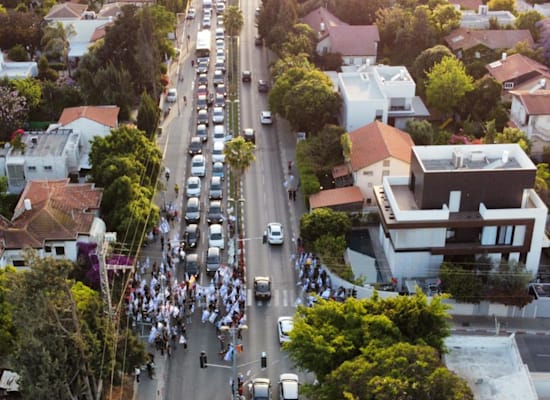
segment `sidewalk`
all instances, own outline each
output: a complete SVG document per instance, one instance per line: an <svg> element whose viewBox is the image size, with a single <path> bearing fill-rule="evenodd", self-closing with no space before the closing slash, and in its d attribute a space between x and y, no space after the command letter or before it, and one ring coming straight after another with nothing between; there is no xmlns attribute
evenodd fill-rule
<svg viewBox="0 0 550 400"><path fill-rule="evenodd" d="M499 317L495 318L490 316L472 316L454 315L452 318L452 326L451 330L453 333L464 334L468 333L477 334L496 334L498 325L498 334L507 335L514 333L521 334L550 335L550 319L540 318L507 318Z"/></svg>

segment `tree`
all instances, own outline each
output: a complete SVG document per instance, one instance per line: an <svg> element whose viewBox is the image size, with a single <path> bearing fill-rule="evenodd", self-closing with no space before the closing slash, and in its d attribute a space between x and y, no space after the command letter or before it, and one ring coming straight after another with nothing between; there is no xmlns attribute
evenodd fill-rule
<svg viewBox="0 0 550 400"><path fill-rule="evenodd" d="M527 287L529 283L533 278L532 274L528 271L522 263L503 260L499 265L497 270L489 275L489 280L488 301L497 302L506 305L516 306L521 308L530 303L533 299L529 293Z"/></svg>
<svg viewBox="0 0 550 400"><path fill-rule="evenodd" d="M257 19L258 31L260 35L264 38L265 44L278 54L281 54L280 49L276 48L285 42L287 33L291 31L292 28L296 23L298 19L297 8L297 3L293 0L268 0L263 3L262 11Z"/></svg>
<svg viewBox="0 0 550 400"><path fill-rule="evenodd" d="M472 268L466 269L460 265L444 262L441 266L439 275L442 283L442 287L445 293L449 293L456 301L460 302L476 304L485 299L485 288L481 274L476 268Z"/></svg>
<svg viewBox="0 0 550 400"><path fill-rule="evenodd" d="M415 145L430 145L433 143L434 131L433 127L429 121L425 120L409 119L406 125L406 130L410 135Z"/></svg>
<svg viewBox="0 0 550 400"><path fill-rule="evenodd" d="M474 82L474 87L472 91L465 94L465 100L462 105L462 115L464 119L470 118L476 121L487 121L490 115L501 102L502 84L492 77L487 75L482 78Z"/></svg>
<svg viewBox="0 0 550 400"><path fill-rule="evenodd" d="M40 41L42 34L42 18L37 12L16 12L11 10L6 14L0 12L0 48L5 49L9 49L16 45L22 45L30 54L34 54L36 50L40 47Z"/></svg>
<svg viewBox="0 0 550 400"><path fill-rule="evenodd" d="M428 104L444 114L452 113L458 105L461 104L466 94L474 89L473 80L466 72L464 66L461 61L453 57L448 56L443 58L441 62L434 65L427 75L426 92Z"/></svg>
<svg viewBox="0 0 550 400"><path fill-rule="evenodd" d="M312 59L316 51L315 47L316 39L316 35L309 25L305 24L296 24L288 34L284 43L281 48L281 52L280 56L308 54L308 59Z"/></svg>
<svg viewBox="0 0 550 400"><path fill-rule="evenodd" d="M5 86L0 86L0 140L8 141L12 132L17 129L22 127L27 115L28 110L25 98L18 93L18 91Z"/></svg>
<svg viewBox="0 0 550 400"><path fill-rule="evenodd" d="M156 131L159 121L161 111L152 97L147 94L147 92L143 92L141 97L140 104L138 112L137 121L137 128L145 132L149 140L155 140L156 135Z"/></svg>
<svg viewBox="0 0 550 400"><path fill-rule="evenodd" d="M162 52L160 46L160 42L156 37L156 33L152 14L149 7L143 7L141 11L139 19L139 26L136 33L139 45L136 46L136 61L139 60L137 73L139 82L141 83L140 89L145 92L156 98L160 92L159 82L160 76L160 72L158 60L161 59Z"/></svg>
<svg viewBox="0 0 550 400"><path fill-rule="evenodd" d="M507 127L501 132L496 134L494 141L494 143L517 143L527 155L530 155L531 147L531 143L525 132L517 128L513 128Z"/></svg>
<svg viewBox="0 0 550 400"><path fill-rule="evenodd" d="M39 81L33 78L26 78L24 79L19 79L11 81L11 83L20 95L24 97L26 105L31 109L36 109L39 105L41 100L42 94L42 88Z"/></svg>
<svg viewBox="0 0 550 400"><path fill-rule="evenodd" d="M548 199L548 195L550 178L550 171L548 163L537 163L537 170L535 182L535 189L537 193L541 197L546 200Z"/></svg>
<svg viewBox="0 0 550 400"><path fill-rule="evenodd" d="M522 41L517 43L513 48L508 50L507 55L520 54L539 62L544 64L544 55L543 48L539 46L533 47L526 41Z"/></svg>
<svg viewBox="0 0 550 400"><path fill-rule="evenodd" d="M291 70L291 69L296 68L298 69L299 73L303 74L305 70L306 71L315 69L315 66L309 62L308 58L308 54L302 53L304 54L292 55L286 54L273 63L270 68L270 74L273 81L277 81L278 78ZM299 79L304 75L299 75L294 79Z"/></svg>
<svg viewBox="0 0 550 400"><path fill-rule="evenodd" d="M333 0L328 2L328 9L331 12L342 20L351 25L371 25L375 23L376 19L376 12L380 9L388 8L392 5L390 1L384 0L369 1L367 2L359 0L341 0L337 1ZM327 2L323 1L319 1L310 9L312 10L320 6L324 6Z"/></svg>
<svg viewBox="0 0 550 400"><path fill-rule="evenodd" d="M425 82L427 78L427 73L432 69L434 65L442 61L444 57L453 55L449 48L443 45L436 45L436 46L423 50L415 59L410 72L415 79L417 92L420 95L424 95L425 91Z"/></svg>
<svg viewBox="0 0 550 400"><path fill-rule="evenodd" d="M515 24L516 29L528 29L532 36L534 41L537 42L540 38L540 33L539 29L538 22L545 18L543 15L537 11L532 9L524 12L519 13L516 17Z"/></svg>
<svg viewBox="0 0 550 400"><path fill-rule="evenodd" d="M439 37L443 37L447 35L454 29L458 28L462 17L462 13L458 10L452 4L446 3L443 3L436 5L431 14L431 20L437 30Z"/></svg>
<svg viewBox="0 0 550 400"><path fill-rule="evenodd" d="M254 143L246 141L242 136L238 136L227 142L224 149L225 159L235 176L235 192L234 196L240 196L240 192L239 190L242 177L244 173L255 159L254 150L255 152L255 147Z"/></svg>
<svg viewBox="0 0 550 400"><path fill-rule="evenodd" d="M13 352L14 345L17 339L17 331L12 316L13 308L12 304L8 301L8 291L7 272L12 273L14 272L11 267L0 269L0 357L4 358ZM0 177L0 199L4 200L7 189L7 177Z"/></svg>
<svg viewBox="0 0 550 400"><path fill-rule="evenodd" d="M309 138L304 146L304 151L301 152L300 157L305 157L308 161L317 177L321 180L326 176L331 176L333 167L340 165L345 161L341 144L342 136L346 131L341 126L326 124L318 134Z"/></svg>
<svg viewBox="0 0 550 400"><path fill-rule="evenodd" d="M489 8L489 10L494 11L508 11L512 13L516 12L515 11L515 1L513 0L489 0L487 4Z"/></svg>
<svg viewBox="0 0 550 400"><path fill-rule="evenodd" d="M44 55L50 59L64 62L70 74L70 66L68 56L70 46L69 39L77 34L73 24L63 25L60 21L55 24L47 25L44 30L44 34L42 37L41 43L43 48Z"/></svg>
<svg viewBox="0 0 550 400"><path fill-rule="evenodd" d="M305 248L309 248L311 249L315 241L322 236L329 233L333 236L346 236L351 228L351 222L348 214L330 209L326 208L318 208L309 213L302 216L300 220L300 234Z"/></svg>
<svg viewBox="0 0 550 400"><path fill-rule="evenodd" d="M226 30L228 36L235 37L239 35L244 23L242 11L238 6L230 6L225 9L224 15L224 26Z"/></svg>

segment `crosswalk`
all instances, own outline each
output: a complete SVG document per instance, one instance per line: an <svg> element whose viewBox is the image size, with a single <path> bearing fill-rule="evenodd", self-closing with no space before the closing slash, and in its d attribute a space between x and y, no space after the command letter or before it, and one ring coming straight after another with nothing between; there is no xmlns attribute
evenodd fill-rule
<svg viewBox="0 0 550 400"><path fill-rule="evenodd" d="M260 307L277 307L275 308L283 307L283 308L287 307L294 308L303 302L302 298L297 296L296 295L295 291L284 289L278 289L272 290L272 296L270 300L256 300L254 297L253 289L247 289L247 306L249 307L253 305Z"/></svg>

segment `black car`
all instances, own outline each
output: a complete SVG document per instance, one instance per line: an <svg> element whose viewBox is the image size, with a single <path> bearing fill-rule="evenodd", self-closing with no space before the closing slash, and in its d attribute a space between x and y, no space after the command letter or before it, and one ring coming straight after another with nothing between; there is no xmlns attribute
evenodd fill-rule
<svg viewBox="0 0 550 400"><path fill-rule="evenodd" d="M242 72L242 82L251 82L252 78L252 74L250 70L245 70L243 71Z"/></svg>
<svg viewBox="0 0 550 400"><path fill-rule="evenodd" d="M206 142L208 139L208 130L207 126L203 124L199 124L198 126L197 124L196 135L196 136L200 138L202 142Z"/></svg>
<svg viewBox="0 0 550 400"><path fill-rule="evenodd" d="M196 136L193 136L191 140L189 146L188 151L190 155L202 154L202 141L200 137Z"/></svg>
<svg viewBox="0 0 550 400"><path fill-rule="evenodd" d="M254 41L255 45L256 46L261 47L259 46L263 46L263 38L262 40L261 36L256 36Z"/></svg>
<svg viewBox="0 0 550 400"><path fill-rule="evenodd" d="M209 126L209 115L207 110L201 109L203 110L199 110L197 114L197 124L203 124L207 126Z"/></svg>
<svg viewBox="0 0 550 400"><path fill-rule="evenodd" d="M249 142L255 143L255 130L251 128L247 128L243 130L243 136L246 142L247 141L251 141Z"/></svg>
<svg viewBox="0 0 550 400"><path fill-rule="evenodd" d="M201 270L200 261L198 254L194 253L190 253L192 254L187 254L185 258L185 270L186 274L190 277L195 274L197 280L200 275Z"/></svg>
<svg viewBox="0 0 550 400"><path fill-rule="evenodd" d="M207 85L208 83L208 77L206 73L200 73L197 79L197 85Z"/></svg>
<svg viewBox="0 0 550 400"><path fill-rule="evenodd" d="M214 201L210 201L210 202L207 215L207 222L210 224L221 224L224 220L222 208L221 201L217 200L212 200Z"/></svg>
<svg viewBox="0 0 550 400"><path fill-rule="evenodd" d="M271 279L268 277L258 276L254 278L254 295L256 299L271 299Z"/></svg>
<svg viewBox="0 0 550 400"><path fill-rule="evenodd" d="M199 62L199 63L196 70L197 74L206 74L208 71L208 63L204 62Z"/></svg>
<svg viewBox="0 0 550 400"><path fill-rule="evenodd" d="M269 85L267 81L265 80L258 80L258 91L264 93L269 91Z"/></svg>
<svg viewBox="0 0 550 400"><path fill-rule="evenodd" d="M196 224L188 224L184 233L184 239L186 246L187 249L192 249L196 248L200 240L200 229L198 225Z"/></svg>
<svg viewBox="0 0 550 400"><path fill-rule="evenodd" d="M225 98L224 96L220 94L216 94L214 98L214 107L225 107L225 102L226 104Z"/></svg>

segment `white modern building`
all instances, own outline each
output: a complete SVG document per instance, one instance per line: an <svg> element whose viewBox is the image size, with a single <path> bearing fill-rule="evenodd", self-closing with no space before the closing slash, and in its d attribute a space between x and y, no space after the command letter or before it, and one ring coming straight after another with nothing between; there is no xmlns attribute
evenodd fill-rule
<svg viewBox="0 0 550 400"><path fill-rule="evenodd" d="M22 79L34 77L38 76L38 67L36 62L8 62L4 61L4 55L2 51L0 51L0 78L15 79Z"/></svg>
<svg viewBox="0 0 550 400"><path fill-rule="evenodd" d="M341 119L342 125L350 132L377 120L404 130L407 120L413 118L425 118L429 116L429 112L419 97L415 95L416 85L408 71L404 66L371 65L367 64L352 71L338 73L338 89L343 101Z"/></svg>
<svg viewBox="0 0 550 400"><path fill-rule="evenodd" d="M510 11L490 11L487 5L479 5L477 13L471 10L462 10L462 18L460 24L460 28L481 29L486 29L490 28L490 20L494 20L502 27L513 27L516 20L515 16Z"/></svg>
<svg viewBox="0 0 550 400"><path fill-rule="evenodd" d="M468 255L475 256L487 255L496 263L505 260L522 262L533 275L537 274L542 249L550 244L545 234L545 226L548 209L534 190L536 167L518 144L413 146L409 175L400 177L385 177L382 186L374 187L375 197L381 220L379 238L394 278L402 285L406 279L418 277L432 277L437 275L441 264L448 257Z"/></svg>

